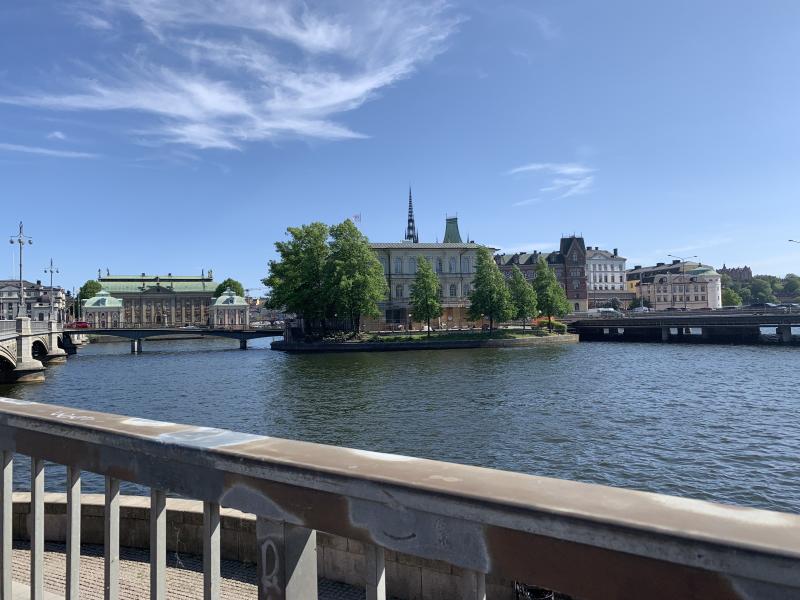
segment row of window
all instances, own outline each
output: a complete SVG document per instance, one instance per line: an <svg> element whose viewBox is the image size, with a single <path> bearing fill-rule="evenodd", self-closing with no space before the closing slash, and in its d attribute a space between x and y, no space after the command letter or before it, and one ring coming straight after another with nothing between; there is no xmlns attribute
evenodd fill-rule
<svg viewBox="0 0 800 600"><path fill-rule="evenodd" d="M393 260L393 274L416 274L417 268L417 258L413 257L405 259L398 257ZM445 261L440 257L435 258L429 255L424 258L429 262L436 273L441 273L445 272ZM458 273L458 260L454 257L450 257L447 263L447 272L452 273ZM462 257L461 262L461 272L466 273L471 273L471 261L469 257ZM379 258L385 272L388 272L388 266L385 258Z"/></svg>
<svg viewBox="0 0 800 600"><path fill-rule="evenodd" d="M602 282L606 283L610 282L613 283L617 281L617 277L620 283L624 282L624 276L622 275L616 276L612 274L613 275L602 275L593 273L591 276L591 282Z"/></svg>
<svg viewBox="0 0 800 600"><path fill-rule="evenodd" d="M450 284L449 286L441 288L442 296L445 291L449 292L448 297L458 297L458 288L457 284ZM401 299L406 297L405 291L407 287L410 293L410 286L405 286L399 284L395 286L395 299ZM471 293L471 288L469 283L463 283L463 296L466 297Z"/></svg>
<svg viewBox="0 0 800 600"><path fill-rule="evenodd" d="M617 270L619 271L623 271L623 265L621 264L616 265L612 264L592 264L592 271L613 271Z"/></svg>
<svg viewBox="0 0 800 600"><path fill-rule="evenodd" d="M692 295L687 295L684 299L684 295L675 295L671 297L668 295L666 296L657 296L657 302L681 302L692 301ZM706 302L706 295L694 295L694 301L696 302L701 301Z"/></svg>
<svg viewBox="0 0 800 600"><path fill-rule="evenodd" d="M704 284L699 285L695 284L694 286L689 285L685 286L687 290L684 290L684 285L675 285L671 286L673 294L686 292L705 293L706 291L706 285ZM670 289L670 286L663 285L665 286L657 286L656 291L658 293L669 293Z"/></svg>
<svg viewBox="0 0 800 600"><path fill-rule="evenodd" d="M625 286L621 285L605 285L595 284L591 286L591 289L596 290L623 290Z"/></svg>

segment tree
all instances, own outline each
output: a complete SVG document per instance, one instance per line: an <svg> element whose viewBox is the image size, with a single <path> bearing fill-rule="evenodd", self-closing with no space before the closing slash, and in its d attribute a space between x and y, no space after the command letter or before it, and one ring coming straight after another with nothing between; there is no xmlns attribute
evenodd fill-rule
<svg viewBox="0 0 800 600"><path fill-rule="evenodd" d="M440 300L440 292L441 288L439 280L429 262L420 256L417 260L417 271L411 289L410 305L413 319L426 322L428 335L430 338L430 320L442 315L442 306Z"/></svg>
<svg viewBox="0 0 800 600"><path fill-rule="evenodd" d="M522 320L524 332L526 322L529 318L537 316L537 299L536 292L533 287L524 277L517 265L513 265L511 278L508 283L513 309L513 318Z"/></svg>
<svg viewBox="0 0 800 600"><path fill-rule="evenodd" d="M647 299L637 298L639 297L633 299L630 303L628 308L631 309L636 308L642 306L650 308L650 301Z"/></svg>
<svg viewBox="0 0 800 600"><path fill-rule="evenodd" d="M504 278L488 249L482 246L477 253L476 273L472 283L474 288L470 298L471 304L469 312L471 320L478 320L484 317L488 317L490 334L492 334L494 321L508 321L513 315L513 307L509 290Z"/></svg>
<svg viewBox="0 0 800 600"><path fill-rule="evenodd" d="M796 275L792 274L788 274L784 280L783 291L784 294L794 296L800 295L800 278Z"/></svg>
<svg viewBox="0 0 800 600"><path fill-rule="evenodd" d="M553 328L552 317L555 316L559 317L566 315L570 310L570 305L563 289L558 283L553 272L546 263L543 257L540 257L536 269L535 287L539 304L539 308L548 318L548 327L551 332Z"/></svg>
<svg viewBox="0 0 800 600"><path fill-rule="evenodd" d="M355 334L359 331L361 315L375 317L380 315L378 303L385 299L388 291L383 268L367 239L358 229L351 220L347 220L330 228L330 252L324 271L324 290L330 302L330 309L335 310L337 315L348 315Z"/></svg>
<svg viewBox="0 0 800 600"><path fill-rule="evenodd" d="M324 328L324 320L328 307L328 302L324 292L324 280L325 268L330 252L328 244L329 228L324 223L316 222L308 225L287 228L287 233L292 237L288 240L274 243L280 257L280 261L269 261L269 275L261 281L271 288L270 307L296 313L304 318L304 325L307 332L314 321L320 321Z"/></svg>
<svg viewBox="0 0 800 600"><path fill-rule="evenodd" d="M736 292L732 289L728 288L722 289L722 302L723 306L740 306L742 303L742 297Z"/></svg>
<svg viewBox="0 0 800 600"><path fill-rule="evenodd" d="M97 280L89 279L84 284L79 290L77 297L78 309L81 314L82 310L83 301L87 300L93 297L102 290L102 286Z"/></svg>
<svg viewBox="0 0 800 600"><path fill-rule="evenodd" d="M245 296L245 290L240 282L236 280L231 278L227 278L221 283L217 286L212 297L216 298L220 296L229 288L238 296Z"/></svg>
<svg viewBox="0 0 800 600"><path fill-rule="evenodd" d="M776 301L770 281L764 278L753 278L750 285L751 303L759 303L774 302Z"/></svg>

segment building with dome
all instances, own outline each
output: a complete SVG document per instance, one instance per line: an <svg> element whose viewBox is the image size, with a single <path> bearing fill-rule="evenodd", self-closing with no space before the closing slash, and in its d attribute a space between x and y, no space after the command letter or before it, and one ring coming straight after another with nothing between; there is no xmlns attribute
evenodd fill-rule
<svg viewBox="0 0 800 600"><path fill-rule="evenodd" d="M83 319L93 327L104 328L116 328L125 326L123 300L118 298L112 297L108 291L102 290L94 296L86 300L83 305Z"/></svg>
<svg viewBox="0 0 800 600"><path fill-rule="evenodd" d="M722 294L721 276L712 266L695 263L683 263L676 261L671 264L644 268L638 267L639 273L636 273L636 279L639 283L637 288L638 296L648 302L650 307L656 310L664 310L672 308L693 310L706 309L717 309L722 307L721 292Z"/></svg>
<svg viewBox="0 0 800 600"><path fill-rule="evenodd" d="M249 327L249 305L245 298L237 295L231 288L227 288L215 301L210 308L211 326L215 328L224 328L245 329Z"/></svg>

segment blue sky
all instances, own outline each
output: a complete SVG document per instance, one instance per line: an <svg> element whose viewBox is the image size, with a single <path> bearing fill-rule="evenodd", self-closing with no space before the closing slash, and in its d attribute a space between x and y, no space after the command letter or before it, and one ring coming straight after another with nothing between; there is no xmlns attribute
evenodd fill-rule
<svg viewBox="0 0 800 600"><path fill-rule="evenodd" d="M555 248L561 234L582 233L589 244L619 249L631 266L667 260L667 254L694 255L709 264L750 265L759 273L800 272L800 246L785 241L800 238L800 35L800 2L773 0L756 3L741 0L642 2L344 0L340 1L183 0L13 0L0 6L0 220L10 235L22 219L35 244L28 251L28 279L37 279L51 255L61 270L60 282L70 288L108 267L112 273L196 273L212 267L217 277L233 276L255 289L287 226L320 220L330 223L361 213L361 229L374 241L399 241L404 231L408 184L413 186L418 225L423 242L442 238L445 215L458 214L463 235L511 251ZM0 276L12 275L15 246L7 245Z"/></svg>

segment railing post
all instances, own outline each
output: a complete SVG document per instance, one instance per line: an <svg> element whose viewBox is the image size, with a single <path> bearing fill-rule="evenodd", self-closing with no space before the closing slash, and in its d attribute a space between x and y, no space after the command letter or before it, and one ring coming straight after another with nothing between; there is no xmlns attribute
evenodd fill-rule
<svg viewBox="0 0 800 600"><path fill-rule="evenodd" d="M485 574L479 572L468 570L464 570L462 575L461 584L462 600L486 600L485 581Z"/></svg>
<svg viewBox="0 0 800 600"><path fill-rule="evenodd" d="M365 544L365 578L366 600L386 600L385 556L383 547L371 544Z"/></svg>
<svg viewBox="0 0 800 600"><path fill-rule="evenodd" d="M13 505L12 501L13 489L13 450L2 450L2 487L0 491L0 537L0 585L0 600L12 600L12 528L13 522L12 517Z"/></svg>
<svg viewBox="0 0 800 600"><path fill-rule="evenodd" d="M80 595L79 577L80 566L81 498L81 480L80 469L73 467L67 467L67 513L66 536L66 600L77 600Z"/></svg>
<svg viewBox="0 0 800 600"><path fill-rule="evenodd" d="M150 600L165 600L166 594L166 494L162 491L151 489L150 519Z"/></svg>
<svg viewBox="0 0 800 600"><path fill-rule="evenodd" d="M219 504L204 501L203 540L203 561L204 583L204 600L218 600L220 592L220 508Z"/></svg>
<svg viewBox="0 0 800 600"><path fill-rule="evenodd" d="M257 549L257 579L259 600L317 600L317 587L316 531L282 522L272 521L257 515L256 529Z"/></svg>
<svg viewBox="0 0 800 600"><path fill-rule="evenodd" d="M31 600L42 600L44 596L43 578L44 556L44 460L36 457L31 457L31 520L32 530L30 538L31 542L30 576L31 594Z"/></svg>
<svg viewBox="0 0 800 600"><path fill-rule="evenodd" d="M104 534L104 600L118 600L119 594L118 588L119 578L119 493L120 483L117 479L106 476L105 491Z"/></svg>

